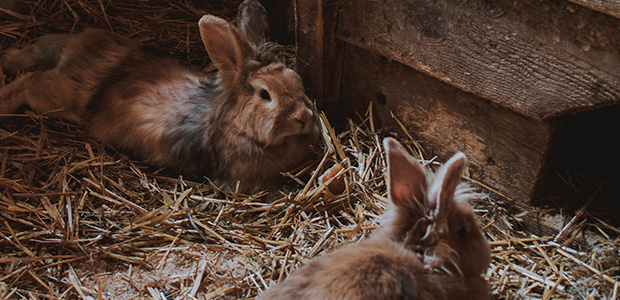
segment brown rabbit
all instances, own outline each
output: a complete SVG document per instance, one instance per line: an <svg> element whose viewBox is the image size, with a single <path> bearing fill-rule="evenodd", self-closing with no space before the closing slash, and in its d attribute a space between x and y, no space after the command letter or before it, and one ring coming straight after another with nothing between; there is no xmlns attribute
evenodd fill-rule
<svg viewBox="0 0 620 300"><path fill-rule="evenodd" d="M475 215L468 201L474 195L467 185L459 183L466 161L464 154L458 153L440 168L436 176L428 175L397 141L387 137L383 142L387 153L388 171L388 196L394 206L391 212L387 214L387 222L368 238L355 245L345 247L312 260L281 283L268 289L260 298L265 299L490 299L487 283L482 276L490 262L490 249L488 243L482 235Z"/></svg>
<svg viewBox="0 0 620 300"><path fill-rule="evenodd" d="M46 35L23 49L8 50L1 58L2 67L7 71L33 70L0 90L0 114L12 113L22 105L28 105L34 110L81 124L96 139L149 161L155 166L168 168L183 174L208 176L218 185L234 187L238 184L241 191L249 192L274 187L282 172L294 168L309 158L311 148L318 143L318 129L317 118L310 101L305 94L299 75L279 61L263 41L248 41L241 30L222 19L207 14L198 21L201 36L206 50L219 72L214 76L154 53L147 47L120 35L99 29L88 29L77 35ZM253 14L240 13L241 22L246 25L265 21L246 20L253 18L266 18L264 10L247 10ZM246 0L250 6L261 5L254 0Z"/></svg>

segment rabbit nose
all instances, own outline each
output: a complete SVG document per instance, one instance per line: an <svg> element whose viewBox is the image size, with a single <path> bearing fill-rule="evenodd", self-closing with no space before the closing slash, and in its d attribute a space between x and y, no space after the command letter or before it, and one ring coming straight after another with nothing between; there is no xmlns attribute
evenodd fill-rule
<svg viewBox="0 0 620 300"><path fill-rule="evenodd" d="M302 129L306 127L306 123L307 124L311 121L312 115L312 111L308 109L302 109L295 117L295 121L296 121L300 124Z"/></svg>

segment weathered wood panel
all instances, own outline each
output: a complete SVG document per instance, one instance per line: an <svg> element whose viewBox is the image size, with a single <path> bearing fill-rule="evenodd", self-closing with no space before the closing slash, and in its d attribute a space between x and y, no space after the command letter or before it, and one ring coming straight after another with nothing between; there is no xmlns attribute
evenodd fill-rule
<svg viewBox="0 0 620 300"><path fill-rule="evenodd" d="M620 19L620 1L614 0L568 0L570 1L587 7L592 9L615 17Z"/></svg>
<svg viewBox="0 0 620 300"><path fill-rule="evenodd" d="M370 100L374 100L378 118L385 125L394 125L388 112L393 111L408 127L410 131L422 139L428 151L444 159L458 150L464 150L472 160L472 176L515 200L522 209L539 195L557 151L558 133L568 118L620 104L620 22L613 11L604 8L607 3L613 8L620 4L607 0L575 0L571 2L555 0L436 0L381 1L361 0L297 0L299 61L307 67L301 71L303 77L311 78L309 95L339 104L338 111L354 116L364 112ZM304 16L309 8L314 10Z"/></svg>
<svg viewBox="0 0 620 300"><path fill-rule="evenodd" d="M422 139L424 148L431 153L439 155L442 162L458 151L463 151L471 161L470 170L472 178L484 182L511 197L527 203L539 189L540 180L544 180L545 156L553 132L549 125L537 119L521 115L483 99L470 94L395 62L348 44L345 48L341 104L340 109L352 116L367 109L370 100L375 100L378 126L386 125L397 128L389 112L394 113L407 127L410 131Z"/></svg>
<svg viewBox="0 0 620 300"><path fill-rule="evenodd" d="M347 42L376 52L407 65L466 91L530 116L544 119L574 113L620 102L620 21L614 18L568 2L523 0L517 1L482 1L420 0L411 1L387 0L382 2L345 0L341 4L337 37Z"/></svg>
<svg viewBox="0 0 620 300"><path fill-rule="evenodd" d="M295 0L297 61L297 70L303 78L307 92L311 99L319 101L319 105L331 106L337 103L340 85L339 83L340 73L342 69L340 64L342 51L338 45L343 43L336 40L336 27L339 9L339 1L333 0L319 0L315 1Z"/></svg>
<svg viewBox="0 0 620 300"><path fill-rule="evenodd" d="M295 6L294 4L296 29L295 39L297 59L297 70L303 79L306 88L310 98L322 98L322 91L324 79L324 75L322 66L323 58L323 43L324 30L322 13L323 9L321 0L313 1L295 0Z"/></svg>

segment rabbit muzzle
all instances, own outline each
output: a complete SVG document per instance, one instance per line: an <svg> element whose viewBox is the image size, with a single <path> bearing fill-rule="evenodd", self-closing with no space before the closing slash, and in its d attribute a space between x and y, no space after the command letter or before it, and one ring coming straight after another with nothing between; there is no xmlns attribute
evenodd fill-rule
<svg viewBox="0 0 620 300"><path fill-rule="evenodd" d="M313 110L304 105L301 105L286 116L283 121L275 123L271 134L272 135L270 145L278 145L284 143L287 138L292 137L299 137L311 134L316 131L318 131L318 125L316 115Z"/></svg>
<svg viewBox="0 0 620 300"><path fill-rule="evenodd" d="M309 133L312 128L314 124L315 119L315 115L313 111L311 109L307 108L302 108L298 110L298 111L293 117L294 121L297 123L298 127L298 133L296 134L304 134Z"/></svg>

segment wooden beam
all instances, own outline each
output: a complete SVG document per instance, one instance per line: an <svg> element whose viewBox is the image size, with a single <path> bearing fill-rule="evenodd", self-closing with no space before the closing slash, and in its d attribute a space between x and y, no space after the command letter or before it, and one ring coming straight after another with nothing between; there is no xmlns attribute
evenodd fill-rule
<svg viewBox="0 0 620 300"><path fill-rule="evenodd" d="M348 43L373 51L437 78L462 90L490 100L495 103L533 118L548 119L620 103L620 57L617 52L620 47L620 20L571 3L560 5L551 1L472 1L430 0L402 1L398 0L368 1L343 0L339 16L337 37Z"/></svg>
<svg viewBox="0 0 620 300"><path fill-rule="evenodd" d="M613 16L620 19L620 2L616 0L568 0L574 3L584 6L596 11Z"/></svg>
<svg viewBox="0 0 620 300"><path fill-rule="evenodd" d="M297 61L298 71L303 79L308 93L311 98L316 100L321 104L335 104L339 94L339 83L342 69L341 58L341 50L335 36L338 17L339 1L333 0L295 0Z"/></svg>
<svg viewBox="0 0 620 300"><path fill-rule="evenodd" d="M346 45L345 49L342 88L342 97L339 109L352 116L356 115L367 110L370 100L375 104L375 127L389 127L394 132L402 134L391 115L392 112L404 124L411 134L421 139L424 149L433 155L438 155L440 161L444 161L458 151L463 151L471 162L470 167L470 177L482 182L514 200L526 205L536 195L546 178L547 171L546 156L554 130L552 126L538 119L521 115L503 107L490 103L486 100L467 93L419 72L414 71L404 65L373 54L369 51L354 46Z"/></svg>

